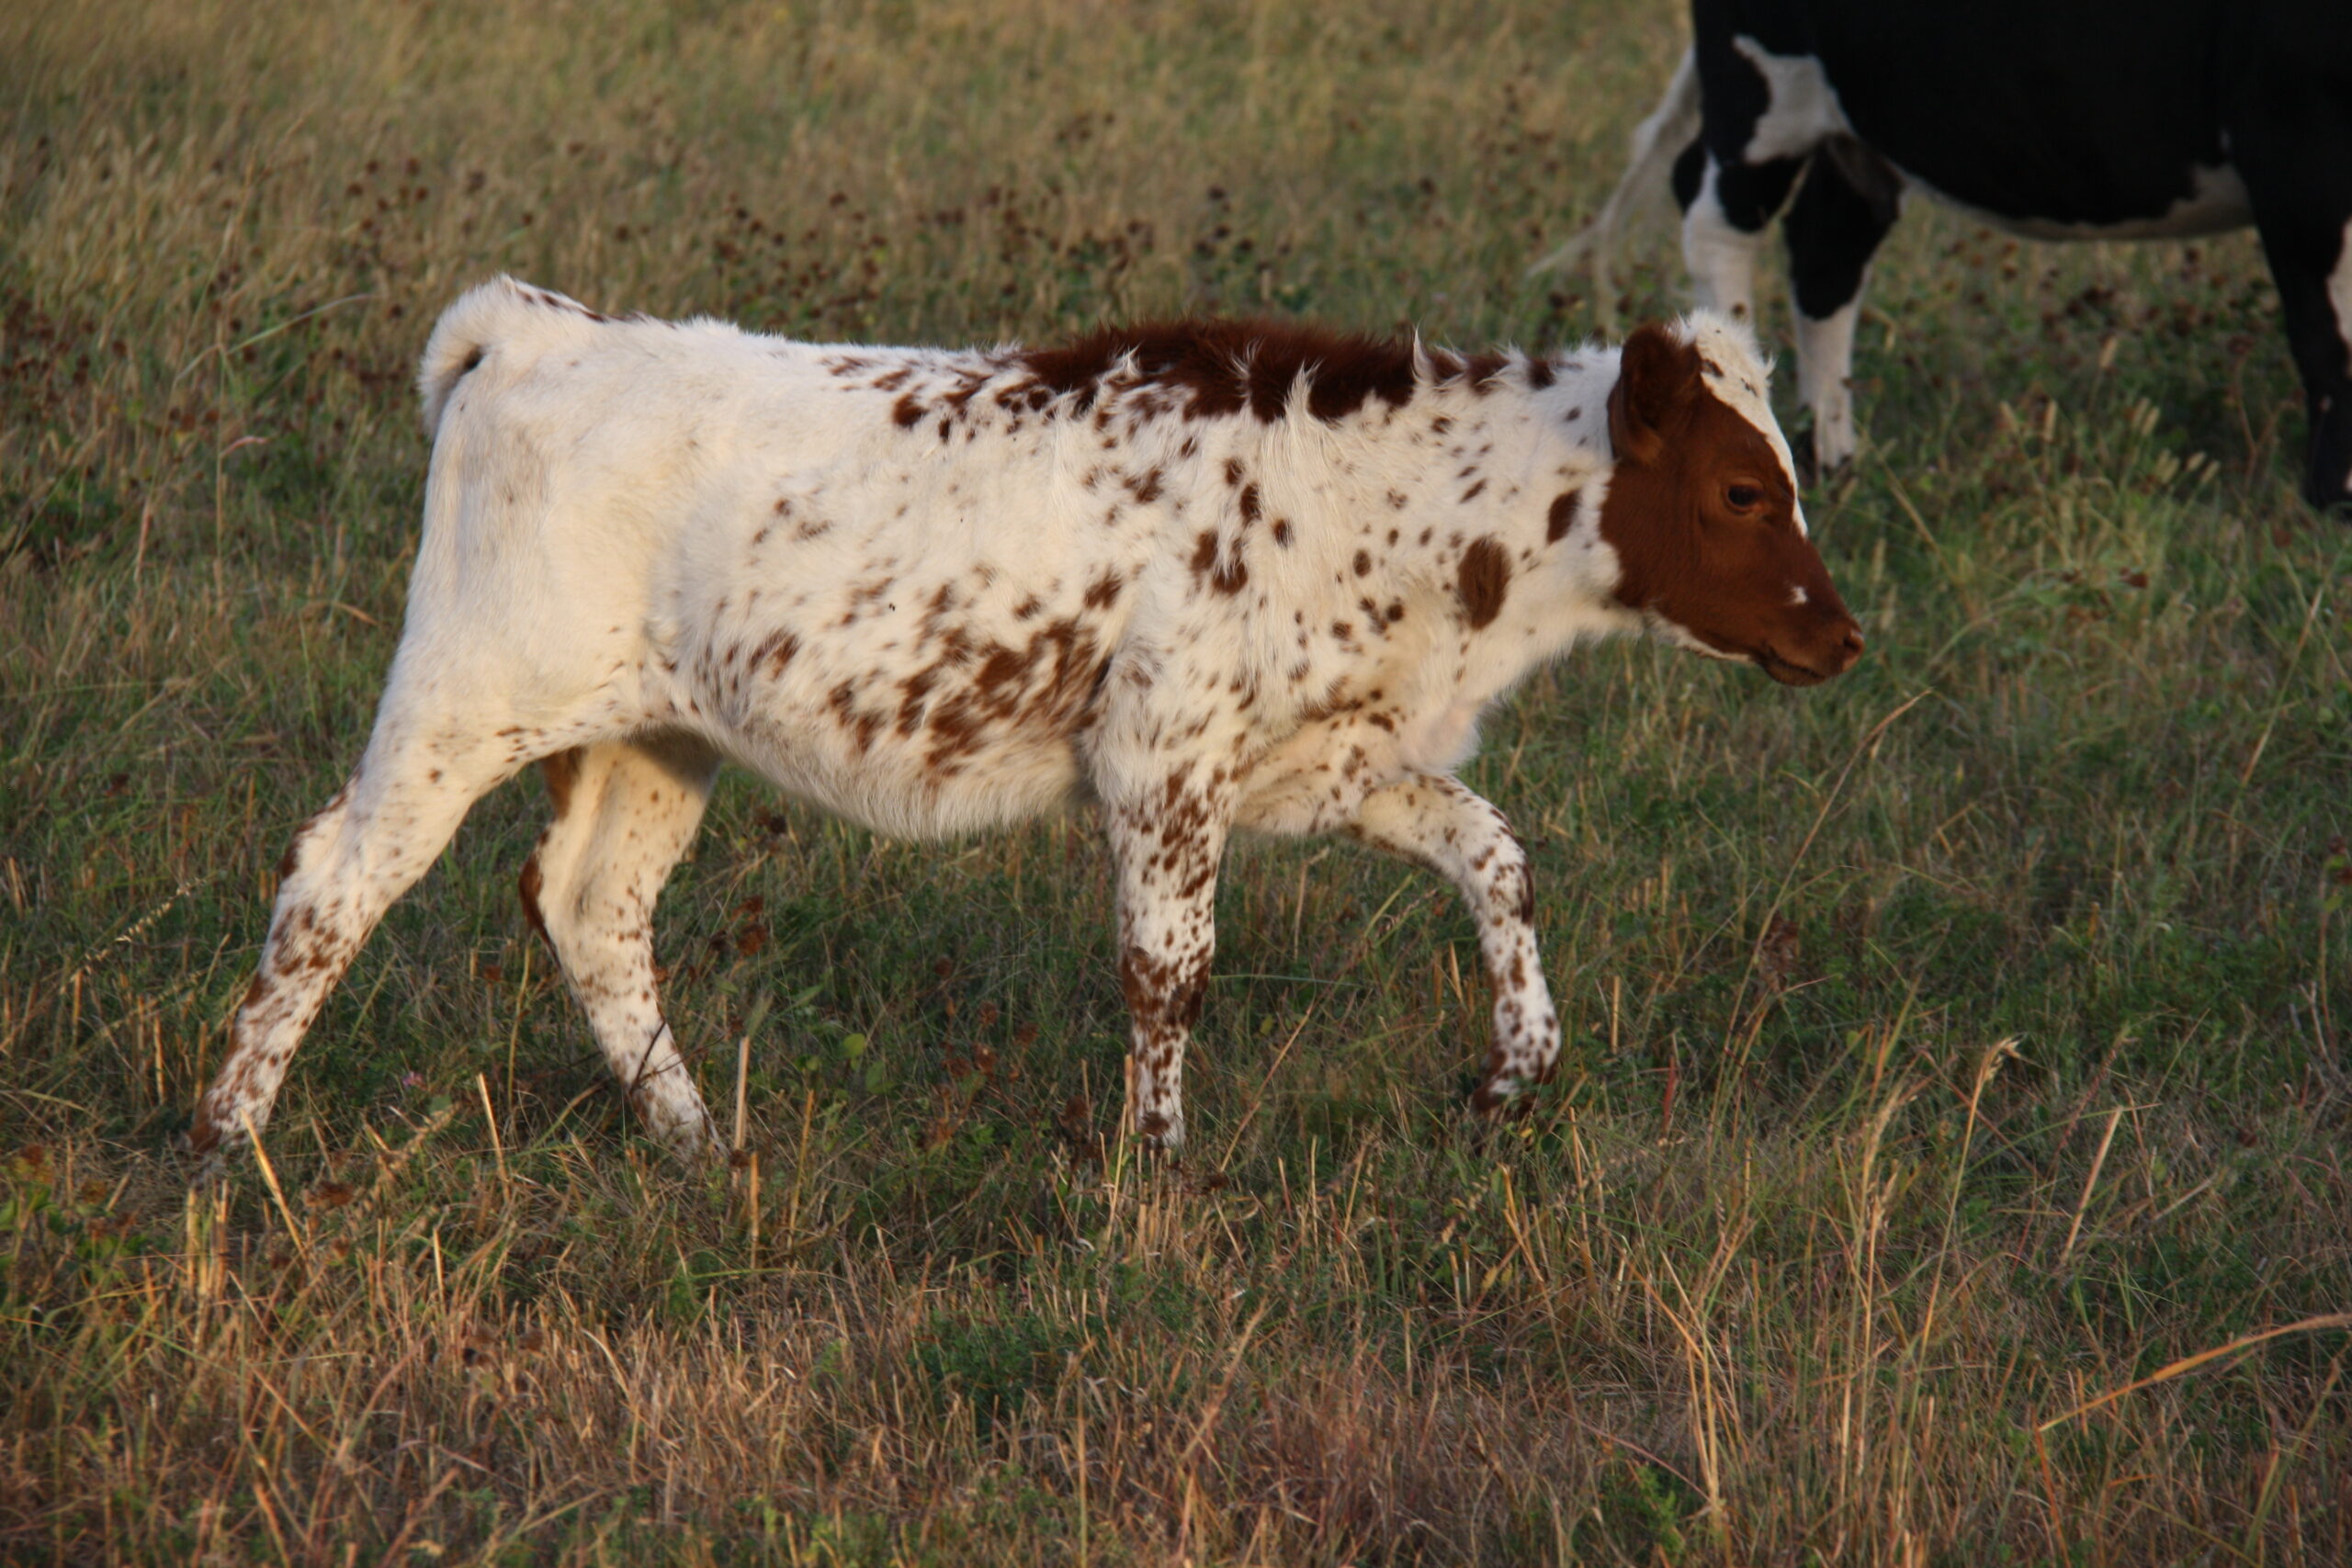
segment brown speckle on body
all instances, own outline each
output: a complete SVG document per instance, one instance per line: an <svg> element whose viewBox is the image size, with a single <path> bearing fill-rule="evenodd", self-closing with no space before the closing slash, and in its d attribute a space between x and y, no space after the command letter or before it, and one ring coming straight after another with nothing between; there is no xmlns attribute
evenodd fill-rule
<svg viewBox="0 0 2352 1568"><path fill-rule="evenodd" d="M1499 615L1507 596L1511 572L1508 553L1492 536L1483 536L1470 544L1463 556L1457 577L1458 592L1466 621L1473 629L1484 628Z"/></svg>

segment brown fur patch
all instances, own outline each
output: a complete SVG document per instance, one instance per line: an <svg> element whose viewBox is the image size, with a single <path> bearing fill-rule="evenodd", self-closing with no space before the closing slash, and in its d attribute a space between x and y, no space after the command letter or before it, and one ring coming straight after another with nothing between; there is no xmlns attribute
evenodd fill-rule
<svg viewBox="0 0 2352 1568"><path fill-rule="evenodd" d="M1570 491L1556 496L1548 510L1547 542L1555 544L1572 529L1580 511L1582 500L1580 491Z"/></svg>
<svg viewBox="0 0 2352 1568"><path fill-rule="evenodd" d="M577 749L570 749L541 759L540 769L556 818L560 818L567 814L582 765L581 754Z"/></svg>
<svg viewBox="0 0 2352 1568"><path fill-rule="evenodd" d="M797 653L799 646L797 637L788 632L778 631L769 635L753 652L747 663L747 668L765 667L772 677L780 674Z"/></svg>
<svg viewBox="0 0 2352 1568"><path fill-rule="evenodd" d="M1469 355L1464 363L1463 378L1474 393L1484 395L1491 391L1499 380L1502 372L1509 363L1508 357L1500 353L1482 352Z"/></svg>
<svg viewBox="0 0 2352 1568"><path fill-rule="evenodd" d="M1247 567L1237 558L1219 563L1216 534L1212 531L1204 531L1199 535L1190 565L1195 575L1205 575L1218 592L1229 595L1238 592L1248 581Z"/></svg>
<svg viewBox="0 0 2352 1568"><path fill-rule="evenodd" d="M544 880L537 849L526 861L518 878L518 893L527 921L542 939L552 943L544 917L541 902Z"/></svg>
<svg viewBox="0 0 2352 1568"><path fill-rule="evenodd" d="M1395 408L1409 403L1417 385L1410 345L1303 325L1265 321L1197 320L1100 330L1062 347L1031 350L1017 356L1023 368L1051 394L1072 396L1080 412L1091 407L1106 379L1129 365L1136 382L1182 395L1189 415L1205 418L1248 412L1266 423L1283 418L1293 390L1305 378L1306 412L1328 423L1355 413L1374 397Z"/></svg>
<svg viewBox="0 0 2352 1568"><path fill-rule="evenodd" d="M1498 616L1507 597L1511 570L1509 557L1502 546L1491 536L1482 536L1467 547L1459 568L1457 585L1467 622L1473 629L1484 628Z"/></svg>

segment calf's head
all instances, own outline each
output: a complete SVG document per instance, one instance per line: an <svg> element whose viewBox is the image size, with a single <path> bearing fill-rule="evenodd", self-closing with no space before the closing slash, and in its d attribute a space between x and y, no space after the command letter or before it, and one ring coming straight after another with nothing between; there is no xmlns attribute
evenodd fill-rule
<svg viewBox="0 0 2352 1568"><path fill-rule="evenodd" d="M1615 460L1599 525L1622 572L1614 597L1671 639L1700 653L1751 661L1782 683L1810 685L1841 673L1860 657L1864 642L1805 531L1784 441L1769 409L1764 370L1739 331L1702 314L1672 330L1652 323L1638 329L1625 344L1608 412Z"/></svg>

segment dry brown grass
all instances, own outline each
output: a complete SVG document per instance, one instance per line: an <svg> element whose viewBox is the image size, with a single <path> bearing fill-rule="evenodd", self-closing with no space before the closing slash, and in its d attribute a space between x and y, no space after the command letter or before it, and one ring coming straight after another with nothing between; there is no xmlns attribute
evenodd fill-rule
<svg viewBox="0 0 2352 1568"><path fill-rule="evenodd" d="M2020 1281L2085 1243L2079 1215L2056 1207L1955 1240L1947 1222L1967 1170L1889 1147L1910 1105L1962 1086L1899 1082L1806 1139L1700 1128L1664 1145L1618 1144L1572 1113L1523 1145L1560 1156L1534 1171L1511 1149L1483 1177L1465 1168L1436 1233L1417 1235L1364 1158L1210 1196L1125 1168L1047 1177L1043 1211L989 1256L844 1235L837 1215L786 1217L797 1182L768 1187L755 1253L747 1191L682 1185L605 1145L515 1150L521 1178L428 1132L418 1162L325 1161L329 1179L287 1196L294 1227L175 1186L174 1171L39 1150L14 1162L14 1201L62 1225L17 1224L5 1503L18 1559L321 1562L416 1554L528 1559L1346 1561L1351 1559L1921 1562L1961 1550L2153 1562L2233 1539L2291 1562L2342 1560L2342 1431L2330 1411L2342 1355L2290 1358L2312 1381L2251 1360L2143 1390L2094 1416L2040 1427L2132 1376L2132 1355L2047 1353L2076 1338L2065 1303ZM2267 1447L2267 1464L2213 1473L2221 1412ZM2318 1249L2339 1245L2317 1208L2268 1234ZM2112 1247L2129 1222L2094 1218L2088 1244ZM2126 1134L2117 1165L2154 1158L2152 1140Z"/></svg>

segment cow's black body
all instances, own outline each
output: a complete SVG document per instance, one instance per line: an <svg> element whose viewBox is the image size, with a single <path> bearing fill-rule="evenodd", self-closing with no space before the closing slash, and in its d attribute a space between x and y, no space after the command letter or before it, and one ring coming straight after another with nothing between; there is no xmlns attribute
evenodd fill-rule
<svg viewBox="0 0 2352 1568"><path fill-rule="evenodd" d="M1847 378L1855 310L1867 264L1913 185L2001 227L2039 238L2175 237L2255 223L2282 296L2288 334L2312 415L2305 495L2324 508L2352 501L2352 0L1693 0L1694 48L1668 103L1644 130L1657 155L1627 176L1649 178L1674 147L1672 183L1685 215L1685 254L1709 302L1736 310L1748 305L1753 254L1772 217L1782 216L1797 310L1801 391L1814 413L1818 456L1832 466L1854 449Z"/></svg>

